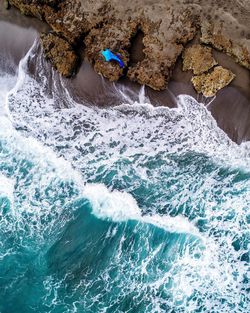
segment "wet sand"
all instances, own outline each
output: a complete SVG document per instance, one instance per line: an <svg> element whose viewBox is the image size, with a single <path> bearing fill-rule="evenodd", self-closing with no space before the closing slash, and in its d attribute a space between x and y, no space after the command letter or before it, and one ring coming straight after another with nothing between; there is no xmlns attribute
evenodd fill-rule
<svg viewBox="0 0 250 313"><path fill-rule="evenodd" d="M178 61L174 70L174 74L168 86L167 90L158 92L146 87L145 90L152 104L172 107L176 106L176 96L183 94L187 94L192 96L199 101L207 105L218 124L228 135L231 139L238 143L250 140L250 76L249 71L236 64L230 57L223 55L219 52L215 52L215 56L220 62L224 66L228 67L237 73L237 79L229 86L220 91L212 101L201 96L196 93L190 81L192 74L188 72L183 73L181 69L181 60ZM83 62L77 76L73 79L64 79L70 94L78 100L86 100L92 105L96 105L100 107L119 105L121 100L116 91L116 87L123 87L131 97L139 92L141 86L126 79L122 79L116 83L112 83L96 74L89 63ZM0 57L7 56L13 59L16 65L25 54L34 41L38 34L35 30L41 31L45 25L37 20L22 16L20 13L13 9L5 12L1 7L0 16ZM140 58L141 49L140 37L137 42L133 45L134 53L134 58Z"/></svg>
<svg viewBox="0 0 250 313"><path fill-rule="evenodd" d="M62 76L67 77L74 76L79 66L79 59L83 60L83 56L87 58L97 72L111 81L116 81L125 76L131 80L150 87L156 90L165 90L172 75L173 69L178 59L185 50L187 44L199 34L199 41L231 56L237 62L250 70L250 8L248 0L228 0L224 1L204 0L159 0L155 2L150 0L123 1L119 0L73 0L62 1L54 0L8 0L11 5L18 8L22 14L34 16L46 22L53 29L53 34L43 34L41 38L45 55ZM198 77L193 78L196 86L196 90L208 96L213 96L221 88L229 83L235 75L225 68L216 67L212 72ZM131 44L138 31L143 32L144 58L135 64L131 64ZM106 62L101 53L107 48L120 55L125 66L120 66L115 62ZM207 63L204 68L211 69L204 50L194 46L193 50L196 57L192 60L197 67L200 62ZM185 59L185 64L191 63Z"/></svg>

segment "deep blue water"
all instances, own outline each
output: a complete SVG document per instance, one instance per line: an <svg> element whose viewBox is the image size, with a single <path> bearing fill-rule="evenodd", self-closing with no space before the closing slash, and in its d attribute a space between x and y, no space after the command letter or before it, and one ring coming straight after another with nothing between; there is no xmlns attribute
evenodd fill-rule
<svg viewBox="0 0 250 313"><path fill-rule="evenodd" d="M153 108L143 94L143 89L137 101L125 97L124 91L119 94L123 104L111 109L99 109L76 103L66 91L62 92L63 82L56 76L51 77L59 84L54 84L52 92L48 93L50 82L45 72L49 70L38 55L35 44L20 64L17 72L11 74L2 68L0 76L1 93L0 114L0 312L54 312L137 312L250 312L249 289L250 157L250 148L248 143L237 146L217 127L216 123L204 105L187 96L180 96L177 109ZM30 74L27 67L35 61L39 72Z"/></svg>

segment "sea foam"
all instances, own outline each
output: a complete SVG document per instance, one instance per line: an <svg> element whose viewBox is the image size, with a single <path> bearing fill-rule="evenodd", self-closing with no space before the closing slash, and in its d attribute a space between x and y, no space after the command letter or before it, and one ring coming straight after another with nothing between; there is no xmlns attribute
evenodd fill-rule
<svg viewBox="0 0 250 313"><path fill-rule="evenodd" d="M142 216L141 211L137 204L136 200L129 194L125 192L115 191L109 191L105 185L101 184L87 184L83 191L83 196L87 198L91 202L91 206L94 214L99 218L111 220L115 222L121 222L131 220L136 220L143 223L147 223L163 229L169 232L185 233L194 235L200 237L198 229L190 222L186 218L179 216L174 217L166 216L162 216L155 214L151 216Z"/></svg>
<svg viewBox="0 0 250 313"><path fill-rule="evenodd" d="M249 162L249 142L238 146L220 129L206 107L191 97L183 95L177 99L178 107L173 109L162 107L154 108L146 98L142 88L137 101L130 99L125 90L119 89L123 104L113 108L100 109L73 100L65 87L65 81L57 76L41 56L36 42L24 59L20 62L18 75L2 94L1 98L4 115L0 116L1 164L1 178L10 197L15 194L14 209L5 220L1 220L1 236L11 236L1 242L2 256L7 248L16 265L21 265L22 274L28 281L33 277L30 272L37 274L34 292L40 288L45 294L42 298L47 308L72 312L76 307L94 312L108 311L112 307L119 309L124 304L124 313L135 308L144 312L165 312L173 309L177 312L193 312L198 309L207 312L248 312L247 287L250 191ZM28 266L8 244L14 241L26 251L36 253L37 259L32 256ZM85 199L89 201L93 214L78 218L85 209ZM37 73L30 74L28 64L36 63ZM21 279L24 288L15 288L15 292L26 289L25 279ZM91 220L96 227L85 228ZM16 266L6 271L6 275L16 270ZM41 263L47 271L41 273ZM47 261L52 264L46 269ZM46 260L47 251L51 252Z"/></svg>

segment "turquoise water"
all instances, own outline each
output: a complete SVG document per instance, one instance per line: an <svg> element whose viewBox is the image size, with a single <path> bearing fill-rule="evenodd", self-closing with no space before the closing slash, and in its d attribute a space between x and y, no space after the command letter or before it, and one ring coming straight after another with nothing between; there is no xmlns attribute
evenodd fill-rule
<svg viewBox="0 0 250 313"><path fill-rule="evenodd" d="M152 108L142 90L136 101L128 97L125 90L117 90L123 104L111 109L102 110L75 102L64 87L64 82L44 64L35 44L20 63L17 72L11 74L2 66L0 80L0 288L0 312L158 312L250 312L249 294L250 148L248 143L237 146L217 127L216 123L204 105L187 96L178 97L178 109ZM35 63L38 71L31 75L28 68Z"/></svg>

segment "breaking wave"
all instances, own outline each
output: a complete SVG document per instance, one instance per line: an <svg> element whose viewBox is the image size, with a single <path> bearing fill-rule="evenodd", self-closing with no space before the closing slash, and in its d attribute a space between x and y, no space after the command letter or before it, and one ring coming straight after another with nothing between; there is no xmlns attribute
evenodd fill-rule
<svg viewBox="0 0 250 313"><path fill-rule="evenodd" d="M249 293L250 154L249 142L239 146L233 143L219 127L204 105L189 96L182 95L177 100L178 108L153 107L145 96L142 88L139 95L128 96L127 90L115 89L119 100L116 107L100 109L85 101L77 102L65 86L65 81L59 77L42 58L39 47L36 42L20 63L16 74L11 74L2 69L0 76L0 271L0 312L221 312L248 312L250 308Z"/></svg>

